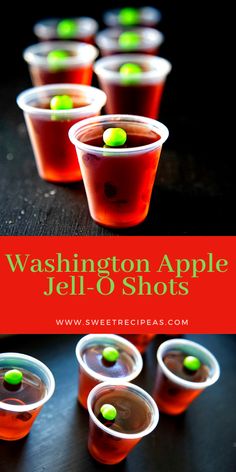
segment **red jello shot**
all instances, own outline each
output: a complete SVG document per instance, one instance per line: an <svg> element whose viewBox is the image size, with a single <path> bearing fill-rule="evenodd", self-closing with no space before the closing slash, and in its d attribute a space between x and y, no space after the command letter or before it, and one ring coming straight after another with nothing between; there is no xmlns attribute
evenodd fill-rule
<svg viewBox="0 0 236 472"><path fill-rule="evenodd" d="M28 63L31 79L34 86L63 83L90 85L92 81L93 68L93 64L98 54L98 50L93 46L88 44L69 41L53 41L36 44L29 47L24 50L23 55L24 59Z"/></svg>
<svg viewBox="0 0 236 472"><path fill-rule="evenodd" d="M81 180L82 178L76 152L68 137L68 131L72 125L85 118L99 115L102 108L106 101L106 97L104 93L98 89L88 86L68 84L55 84L29 89L20 94L17 98L18 105L23 111L35 157L38 171L40 177L46 180L54 182L72 182ZM60 102L62 102L62 107L60 110ZM59 103L59 110L56 104Z"/></svg>
<svg viewBox="0 0 236 472"><path fill-rule="evenodd" d="M123 336L127 339L133 344L134 344L139 351L139 352L143 354L146 350L148 346L153 339L156 335L155 333L147 333L143 334L124 334Z"/></svg>
<svg viewBox="0 0 236 472"><path fill-rule="evenodd" d="M94 70L98 77L100 86L107 96L106 110L108 114L123 113L145 116L151 118L158 118L164 88L167 76L171 70L171 63L165 59L158 57L146 55L130 54L123 54L103 58L98 60L94 65Z"/></svg>
<svg viewBox="0 0 236 472"><path fill-rule="evenodd" d="M124 381L129 382L135 379L141 372L143 365L142 358L139 352L132 343L120 336L107 334L90 334L81 338L76 347L76 355L79 366L79 376L78 399L81 405L87 409L87 399L89 394L93 387L102 382L111 381L114 383L119 383Z"/></svg>
<svg viewBox="0 0 236 472"><path fill-rule="evenodd" d="M40 41L63 40L72 40L94 44L95 35L98 29L98 24L96 20L92 18L88 17L81 17L77 18L50 18L44 19L36 23L33 29L34 33Z"/></svg>
<svg viewBox="0 0 236 472"><path fill-rule="evenodd" d="M121 26L125 28L134 26L138 26L155 27L161 20L162 15L160 11L156 8L149 6L137 8L131 7L126 7L118 9L119 8L108 10L104 13L103 18L104 23L109 27Z"/></svg>
<svg viewBox="0 0 236 472"><path fill-rule="evenodd" d="M148 213L152 191L155 179L162 147L168 136L168 129L159 122L144 117L129 115L107 115L86 120L73 126L69 132L69 137L76 148L87 196L90 213L93 220L99 224L114 228L123 228L137 225L145 219Z"/></svg>
<svg viewBox="0 0 236 472"><path fill-rule="evenodd" d="M153 28L143 28L132 28L128 30L124 30L121 28L108 28L98 33L96 37L96 43L100 50L102 56L107 56L124 53L134 53L156 55L159 53L159 49L164 40L163 34L159 31Z"/></svg>
<svg viewBox="0 0 236 472"><path fill-rule="evenodd" d="M154 400L146 391L135 385L121 381L121 383L116 385L112 382L105 382L95 387L90 393L88 398L89 426L88 449L93 458L100 463L113 465L121 462L140 441L145 436L151 433L157 426L159 419L159 412Z"/></svg>
<svg viewBox="0 0 236 472"><path fill-rule="evenodd" d="M12 441L20 439L26 436L30 431L35 420L45 403L50 399L54 392L55 386L54 378L48 367L37 359L30 356L18 353L4 353L0 355L0 440Z"/></svg>
<svg viewBox="0 0 236 472"><path fill-rule="evenodd" d="M218 379L220 375L220 370L218 362L211 352L201 345L188 340L175 338L164 342L159 347L157 353L157 359L158 365L156 379L153 396L161 412L171 415L178 415L185 411L194 399L206 388L214 384Z"/></svg>

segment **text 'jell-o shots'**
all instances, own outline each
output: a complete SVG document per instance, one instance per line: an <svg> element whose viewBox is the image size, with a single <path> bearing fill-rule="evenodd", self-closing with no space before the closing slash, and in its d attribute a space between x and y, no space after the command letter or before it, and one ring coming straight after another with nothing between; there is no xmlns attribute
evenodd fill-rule
<svg viewBox="0 0 236 472"><path fill-rule="evenodd" d="M76 124L69 130L69 136L77 151L91 216L94 221L101 225L116 228L121 228L134 226L142 222L148 214L149 206L162 146L168 137L168 129L159 122L144 117L128 115L105 115L97 118L85 120L81 123Z"/></svg>
<svg viewBox="0 0 236 472"><path fill-rule="evenodd" d="M136 8L132 7L124 7L124 8L108 10L104 13L103 18L105 24L110 27L120 26L125 27L139 26L154 27L160 22L161 18L161 13L157 8L147 6L145 7Z"/></svg>
<svg viewBox="0 0 236 472"><path fill-rule="evenodd" d="M95 387L90 393L88 399L88 409L90 418L89 425L88 449L94 459L104 464L115 464L121 462L144 436L148 435L154 430L158 423L159 415L158 409L153 399L146 391L135 385L129 383L123 382L117 385L106 382Z"/></svg>
<svg viewBox="0 0 236 472"><path fill-rule="evenodd" d="M156 381L153 396L161 412L173 415L179 414L185 411L193 400L207 387L211 386L218 380L220 373L220 369L217 361L211 352L199 344L188 340L180 339L177 338L166 341L160 345L157 354L157 359L158 365L157 370Z"/></svg>
<svg viewBox="0 0 236 472"><path fill-rule="evenodd" d="M146 350L148 346L156 335L155 333L147 333L143 334L124 334L123 336L135 345L139 352L143 354Z"/></svg>
<svg viewBox="0 0 236 472"><path fill-rule="evenodd" d="M87 408L87 399L89 394L93 387L102 382L107 381L117 382L130 381L134 380L141 372L143 364L141 355L135 347L128 341L120 336L105 334L91 334L83 337L78 343L76 347L76 355L79 366L79 380L78 399L82 406Z"/></svg>
<svg viewBox="0 0 236 472"><path fill-rule="evenodd" d="M33 357L17 353L4 353L0 355L0 439L9 441L21 439L29 433L36 418L45 403L50 399L54 392L55 386L54 378L50 370L41 362Z"/></svg>
<svg viewBox="0 0 236 472"><path fill-rule="evenodd" d="M102 56L107 56L115 54L128 53L135 53L155 55L159 53L159 49L164 40L163 34L157 30L153 28L134 28L124 31L120 28L107 28L97 34L96 39L96 43L100 50Z"/></svg>
<svg viewBox="0 0 236 472"><path fill-rule="evenodd" d="M95 35L98 29L98 24L93 18L87 17L81 17L79 18L66 18L62 19L56 18L51 18L42 20L35 24L34 29L33 28L35 34L40 41L63 40L72 40L84 42L91 44L93 44Z"/></svg>
<svg viewBox="0 0 236 472"><path fill-rule="evenodd" d="M29 70L33 85L37 86L49 84L66 83L70 83L90 85L92 81L93 68L93 64L98 54L98 50L93 46L88 44L69 41L52 41L50 42L40 43L29 47L24 50L23 56L29 67Z"/></svg>
<svg viewBox="0 0 236 472"><path fill-rule="evenodd" d="M157 118L159 114L160 105L167 76L171 70L171 63L165 59L158 57L146 55L130 54L123 54L103 58L98 60L94 66L94 70L98 77L100 86L107 95L107 100L106 109L107 113L124 113L145 116L151 118Z"/></svg>
<svg viewBox="0 0 236 472"><path fill-rule="evenodd" d="M78 181L82 179L78 160L75 149L68 137L68 132L71 126L79 121L89 117L99 115L102 108L106 101L106 96L102 91L93 87L69 84L55 84L29 89L20 94L17 99L18 106L23 110L40 177L46 180L56 182L69 182Z"/></svg>

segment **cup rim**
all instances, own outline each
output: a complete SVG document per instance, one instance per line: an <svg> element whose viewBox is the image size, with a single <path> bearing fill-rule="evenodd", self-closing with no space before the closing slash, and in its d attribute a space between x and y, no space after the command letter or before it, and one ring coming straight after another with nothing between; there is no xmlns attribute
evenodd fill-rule
<svg viewBox="0 0 236 472"><path fill-rule="evenodd" d="M106 28L101 31L97 34L95 39L96 43L100 49L104 49L111 50L115 49L121 52L126 52L119 44L117 38L115 38L111 35L117 33L118 35L123 33L124 31L121 27L117 27L113 28L109 27L111 28ZM130 27L129 31L136 32L141 35L141 31L144 31L145 42L140 41L140 43L138 46L138 50L147 49L147 47L159 47L163 43L165 38L163 34L158 30L154 28L137 26L138 27Z"/></svg>
<svg viewBox="0 0 236 472"><path fill-rule="evenodd" d="M79 17L70 17L66 19L74 20L80 28L77 33L73 39L78 38L83 38L89 35L95 35L99 27L97 22L94 18L86 16L81 16ZM45 30L49 27L53 29L57 27L57 23L67 18L45 18L35 23L33 30L34 34L39 38L49 38L49 37ZM87 23L91 29L91 31L87 30L81 30L81 23L83 27Z"/></svg>
<svg viewBox="0 0 236 472"><path fill-rule="evenodd" d="M149 23L149 19L152 18L152 24L156 24L160 22L162 18L162 14L161 14L160 10L152 6L148 6L144 7L136 7L139 11L140 19L140 21L147 21L147 27ZM103 14L104 23L110 27L112 27L118 25L118 24L122 26L118 21L118 15L120 11L123 8L115 8L113 9L109 9ZM148 12L148 17L147 14L147 10Z"/></svg>
<svg viewBox="0 0 236 472"><path fill-rule="evenodd" d="M44 85L27 89L19 94L16 99L18 106L25 112L32 114L47 116L55 115L60 116L68 116L68 115L77 117L86 116L90 113L98 112L105 105L107 98L105 93L101 90L92 86L76 84L66 84L60 83L58 84L54 84ZM64 93L70 90L74 90L76 92L81 92L87 94L89 97L94 95L94 101L88 105L83 107L75 108L64 110L57 110L45 109L32 106L27 104L26 100L45 92L51 92L55 89L55 94L58 94L58 91L64 91Z"/></svg>
<svg viewBox="0 0 236 472"><path fill-rule="evenodd" d="M190 340L178 338L173 338L162 343L159 347L157 351L157 361L167 378L182 387L188 389L198 390L203 389L214 384L218 380L220 376L220 367L218 362L214 355L206 348L200 344ZM203 382L192 382L181 378L176 375L167 368L162 359L163 353L175 347L177 343L177 347L186 346L191 349L191 348L198 351L203 355L208 357L213 369L213 375L207 379Z"/></svg>
<svg viewBox="0 0 236 472"><path fill-rule="evenodd" d="M48 391L44 397L44 398L36 402L25 405L13 405L5 403L0 400L0 409L9 411L14 412L21 412L30 411L38 408L43 406L52 396L55 390L55 380L53 375L51 371L44 363L33 357L25 354L12 352L8 352L6 353L0 353L0 358L15 358L25 360L27 360L31 362L42 369L45 373L49 381L50 385Z"/></svg>
<svg viewBox="0 0 236 472"><path fill-rule="evenodd" d="M110 382L104 382L95 386L90 392L87 399L87 404L88 412L91 418L96 425L98 427L108 434L122 439L140 439L145 436L151 433L156 427L159 421L159 410L157 405L155 401L148 392L135 384L128 382L122 382L118 383ZM151 406L153 410L153 422L146 428L138 433L133 433L129 434L115 431L107 427L100 422L95 415L92 408L92 400L94 395L100 390L107 387L126 387L133 391L138 392L145 397Z"/></svg>
<svg viewBox="0 0 236 472"><path fill-rule="evenodd" d="M133 122L149 125L152 130L161 132L161 138L153 143L148 144L146 145L129 148L110 148L106 148L106 155L125 155L129 154L129 156L136 154L139 152L147 152L160 147L167 139L169 135L169 131L167 127L160 122L150 118L144 117L138 115L120 114L109 114L96 117L88 118L80 122L76 123L70 128L69 133L69 137L72 143L81 150L91 153L98 153L102 155L105 153L103 147L93 146L82 142L77 139L76 134L83 128L92 124L100 124L107 121L108 122L114 121L116 123L124 121Z"/></svg>
<svg viewBox="0 0 236 472"><path fill-rule="evenodd" d="M83 348L89 341L95 339L93 338L98 338L98 340L103 337L107 338L108 341L111 340L115 341L120 344L128 348L133 352L137 365L136 370L129 374L123 377L120 377L116 379L112 378L112 383L116 384L121 382L121 379L127 382L134 380L140 373L143 367L143 360L141 355L137 348L129 341L122 337L117 335L105 333L97 334L89 334L82 337L78 342L75 349L77 360L79 364L85 371L89 376L95 379L100 382L111 382L111 378L105 375L100 374L92 370L84 361L81 355L81 352Z"/></svg>
<svg viewBox="0 0 236 472"><path fill-rule="evenodd" d="M116 71L107 69L107 66L118 63L121 67L122 64L132 62L136 64L145 63L152 63L154 66L153 70L143 71L139 73L131 74L128 76L130 80L137 80L138 86L140 80L145 83L164 80L171 70L172 66L170 62L166 59L159 56L148 55L142 54L118 54L116 55L109 56L98 59L95 63L93 67L96 74L103 79L106 79L110 81L121 82L122 77L119 71ZM130 84L125 84L126 86Z"/></svg>
<svg viewBox="0 0 236 472"><path fill-rule="evenodd" d="M23 53L23 57L26 62L30 65L37 66L44 68L49 68L49 64L46 56L40 56L40 53L48 53L52 50L70 50L78 54L76 55L67 57L62 60L58 59L58 65L69 67L81 66L85 64L91 63L95 60L99 53L97 48L90 44L82 42L54 40L55 41L46 41L31 45L24 49Z"/></svg>

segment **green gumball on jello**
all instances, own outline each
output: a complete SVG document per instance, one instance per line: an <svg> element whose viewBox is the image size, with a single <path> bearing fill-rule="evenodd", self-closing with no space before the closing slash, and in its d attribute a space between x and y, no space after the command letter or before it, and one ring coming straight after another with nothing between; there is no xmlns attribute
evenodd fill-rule
<svg viewBox="0 0 236 472"><path fill-rule="evenodd" d="M99 81L99 85L107 95L106 111L110 114L134 114L140 116L145 116L151 118L158 118L162 101L162 97L165 90L165 85L167 77L171 70L171 66L170 62L163 58L144 54L128 53L130 54L117 54L99 59L95 64L94 69Z"/></svg>
<svg viewBox="0 0 236 472"><path fill-rule="evenodd" d="M158 363L156 377L155 386L152 394L161 411L167 414L176 415L183 413L202 392L218 380L220 373L220 369L217 361L213 354L203 346L187 339L173 338L162 343L157 350L157 361Z"/></svg>
<svg viewBox="0 0 236 472"><path fill-rule="evenodd" d="M101 52L102 57L121 53L134 53L155 55L159 54L159 49L164 40L163 34L159 31L152 28L131 27L128 29L123 30L120 28L108 28L98 33L96 37L96 42Z"/></svg>
<svg viewBox="0 0 236 472"><path fill-rule="evenodd" d="M54 378L48 367L39 360L26 354L8 352L0 354L0 440L13 441L20 439L28 435L35 420L45 403L50 399L54 392L55 386ZM43 427L39 419L38 424L38 428Z"/></svg>
<svg viewBox="0 0 236 472"><path fill-rule="evenodd" d="M98 25L97 21L93 18L87 17L75 17L71 18L51 18L45 19L40 21L35 24L33 29L35 34L40 41L52 41L56 40L65 41L70 40L94 44L94 38L96 33L98 29Z"/></svg>
<svg viewBox="0 0 236 472"><path fill-rule="evenodd" d="M79 32L79 24L78 26L76 20L70 19L64 19L60 21L59 20L57 27L57 33L59 38L62 39L72 39L76 37L77 33L78 30Z"/></svg>
<svg viewBox="0 0 236 472"><path fill-rule="evenodd" d="M68 133L71 126L86 118L99 115L101 109L104 105L106 100L105 94L100 90L93 87L75 84L58 84L31 88L18 96L18 105L24 110L24 114L29 133L32 143L38 170L40 177L47 181L58 182L74 182L82 180L81 173L75 148L70 142L68 138Z"/></svg>
<svg viewBox="0 0 236 472"><path fill-rule="evenodd" d="M23 56L26 62L28 63L30 75L34 86L64 83L90 85L92 80L93 69L92 69L94 61L98 55L98 51L93 45L67 40L59 41L58 39L53 41L46 41L30 46L24 50Z"/></svg>
<svg viewBox="0 0 236 472"><path fill-rule="evenodd" d="M119 8L115 8L114 4L114 8L109 10L105 11L103 17L104 23L108 26L113 28L119 26L123 28L133 27L135 26L156 27L160 21L162 16L160 11L156 8L152 6L146 6L140 7L130 6Z"/></svg>
<svg viewBox="0 0 236 472"><path fill-rule="evenodd" d="M111 380L115 382L126 381L130 381L138 376L142 368L142 359L140 354L136 348L129 342L120 336L107 334L102 335L98 334L91 334L81 338L76 347L76 354L79 365L79 384L78 401L87 409L87 397L92 388L99 383L107 380ZM109 420L114 413L113 409L106 405L103 409L103 418Z"/></svg>
<svg viewBox="0 0 236 472"><path fill-rule="evenodd" d="M160 123L141 116L116 114L112 115L108 114L73 126L70 130L69 136L77 151L84 182L91 216L96 223L115 228L129 227L134 226L143 222L148 213L153 185L163 143L169 134L166 127Z"/></svg>

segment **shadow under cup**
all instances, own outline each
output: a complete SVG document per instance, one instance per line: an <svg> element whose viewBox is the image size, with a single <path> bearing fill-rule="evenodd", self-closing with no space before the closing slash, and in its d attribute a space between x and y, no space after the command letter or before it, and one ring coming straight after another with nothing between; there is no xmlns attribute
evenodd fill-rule
<svg viewBox="0 0 236 472"><path fill-rule="evenodd" d="M144 117L129 115L106 115L100 117L89 119L75 125L69 130L69 136L76 149L87 196L90 213L95 222L104 226L118 228L136 226L146 218L149 208L152 191L162 147L168 136L168 130L162 123ZM117 148L103 147L103 132L109 128L121 128L125 130L128 137L127 142L131 143L130 147Z"/></svg>
<svg viewBox="0 0 236 472"><path fill-rule="evenodd" d="M29 433L35 420L45 403L50 399L54 392L55 388L55 381L51 372L48 367L37 359L30 356L18 353L4 353L0 355L0 371L7 371L13 369L17 369L25 372L33 376L24 392L21 399L17 397L16 392L14 395L14 389L0 391L0 439L9 441L21 439ZM42 393L36 392L36 377L41 386Z"/></svg>
<svg viewBox="0 0 236 472"><path fill-rule="evenodd" d="M28 130L36 161L38 172L41 178L54 182L71 182L80 181L82 178L75 149L68 137L68 132L71 126L79 121L99 114L106 101L106 95L101 91L93 87L81 85L65 84L55 84L29 89L22 93L17 98L18 106L24 111L24 115ZM51 98L58 95L69 95L72 99L74 104L74 108L67 110L51 110L50 107Z"/></svg>

